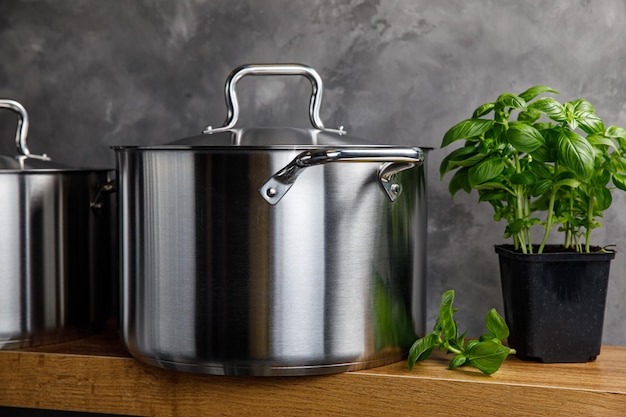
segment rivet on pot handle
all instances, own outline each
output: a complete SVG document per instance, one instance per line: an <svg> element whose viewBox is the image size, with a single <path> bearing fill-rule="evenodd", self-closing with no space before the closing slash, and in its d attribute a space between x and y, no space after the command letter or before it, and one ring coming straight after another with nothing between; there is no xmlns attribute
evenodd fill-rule
<svg viewBox="0 0 626 417"><path fill-rule="evenodd" d="M50 160L50 158L45 154L40 155L32 154L29 149L27 144L27 140L29 124L29 119L25 108L17 101L4 99L0 99L0 108L7 108L18 114L18 121L16 133L15 142L18 152L20 152L22 157L44 160Z"/></svg>
<svg viewBox="0 0 626 417"><path fill-rule="evenodd" d="M325 128L319 114L320 110L323 92L323 83L321 78L317 72L311 67L300 64L247 64L237 68L230 73L225 84L225 98L227 109L227 117L222 127L216 128L208 125L203 131L204 134L212 134L228 130L234 128L238 120L239 114L239 106L235 87L238 81L244 77L250 75L283 75L287 76L296 75L304 76L311 82L312 90L309 107L309 118L314 128L337 133L342 134L346 133L341 126L338 130Z"/></svg>
<svg viewBox="0 0 626 417"><path fill-rule="evenodd" d="M351 148L347 149L330 149L308 150L299 154L287 165L267 180L259 190L260 195L271 205L277 204L293 185L301 172L306 168L333 162L384 162L378 170L377 175L380 183L390 200L394 201L401 191L400 186L392 181L394 175L401 171L421 165L424 160L424 155L422 150L418 148Z"/></svg>
<svg viewBox="0 0 626 417"><path fill-rule="evenodd" d="M392 202L399 196L402 191L401 185L393 181L396 174L402 171L412 168L417 165L421 165L423 158L419 164L412 162L389 162L382 164L378 170L377 175L379 181L387 195Z"/></svg>

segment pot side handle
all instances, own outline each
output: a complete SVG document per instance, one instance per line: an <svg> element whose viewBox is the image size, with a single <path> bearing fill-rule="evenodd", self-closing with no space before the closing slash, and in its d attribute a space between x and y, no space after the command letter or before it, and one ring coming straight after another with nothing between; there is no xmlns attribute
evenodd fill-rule
<svg viewBox="0 0 626 417"><path fill-rule="evenodd" d="M312 68L308 66L300 64L246 64L237 68L230 73L225 84L225 98L227 110L227 117L222 127L216 128L208 125L203 131L204 134L211 134L225 131L234 128L239 118L239 104L236 91L236 85L238 81L247 76L270 75L287 76L298 75L303 76L311 82L312 90L309 106L309 118L314 128L341 134L346 134L342 127L338 130L330 129L325 128L319 114L320 110L323 93L323 83L319 74Z"/></svg>
<svg viewBox="0 0 626 417"><path fill-rule="evenodd" d="M291 188L302 171L307 168L334 162L383 162L377 172L377 178L389 198L393 202L401 192L401 188L399 184L393 182L393 178L397 173L424 164L424 152L419 148L370 148L328 149L307 150L298 155L288 164L267 180L258 190L262 198L272 205L277 204Z"/></svg>
<svg viewBox="0 0 626 417"><path fill-rule="evenodd" d="M22 157L44 160L51 160L46 154L38 155L32 154L29 149L27 144L27 140L29 125L29 118L26 109L17 101L5 99L0 99L0 108L4 108L14 111L18 116L18 120L15 139L16 148L21 155L17 158L24 158Z"/></svg>

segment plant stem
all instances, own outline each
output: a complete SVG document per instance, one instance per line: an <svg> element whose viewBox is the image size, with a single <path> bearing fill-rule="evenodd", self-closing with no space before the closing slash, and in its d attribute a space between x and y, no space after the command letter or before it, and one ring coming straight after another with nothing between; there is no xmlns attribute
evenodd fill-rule
<svg viewBox="0 0 626 417"><path fill-rule="evenodd" d="M567 248L573 246L573 237L572 231L573 227L570 222L566 220L563 224L565 235L564 247ZM569 202L569 213L572 218L573 216L573 199L570 195Z"/></svg>
<svg viewBox="0 0 626 417"><path fill-rule="evenodd" d="M516 217L523 220L523 197L522 192L518 190L517 194L517 198ZM527 252L527 243L525 237L525 232L527 232L523 229L518 233L516 235L519 240L523 253L526 254ZM517 186L520 187L522 186Z"/></svg>
<svg viewBox="0 0 626 417"><path fill-rule="evenodd" d="M590 240L592 228L593 216L593 211L594 199L590 196L587 211L587 220L585 240L585 252L589 253L590 251Z"/></svg>
<svg viewBox="0 0 626 417"><path fill-rule="evenodd" d="M451 346L449 346L451 345L447 342L444 343L444 348L448 351L458 355L463 353L464 352Z"/></svg>
<svg viewBox="0 0 626 417"><path fill-rule="evenodd" d="M524 221L524 199L523 186L521 185L514 186L516 198L516 218ZM520 241L523 254L527 254L527 244L531 242L526 242L525 235L525 226L520 233L515 234ZM521 167L518 154L517 153L514 155L515 163L515 168L517 173L521 173Z"/></svg>
<svg viewBox="0 0 626 417"><path fill-rule="evenodd" d="M552 220L555 200L556 194L558 187L554 187L550 196L547 218L544 228L544 235L540 246L538 252L539 254L543 253L543 250L547 241L550 230L552 226Z"/></svg>
<svg viewBox="0 0 626 417"><path fill-rule="evenodd" d="M525 218L529 218L530 216L530 204L531 206L530 196L527 196L525 200L524 214ZM530 253L533 253L533 249L531 233L529 228L525 230L527 242L529 242L529 247Z"/></svg>

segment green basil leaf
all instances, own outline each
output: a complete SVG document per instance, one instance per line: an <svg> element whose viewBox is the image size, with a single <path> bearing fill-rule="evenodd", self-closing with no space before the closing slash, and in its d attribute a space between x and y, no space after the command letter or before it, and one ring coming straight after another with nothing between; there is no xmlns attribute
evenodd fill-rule
<svg viewBox="0 0 626 417"><path fill-rule="evenodd" d="M495 106L494 103L487 103L478 107L473 113L472 118L478 118L483 116L489 113L493 110Z"/></svg>
<svg viewBox="0 0 626 417"><path fill-rule="evenodd" d="M442 294L442 299L439 311L439 317L442 331L446 340L456 340L457 336L457 326L456 322L453 317L454 312L452 306L454 300L455 294L454 290L448 290Z"/></svg>
<svg viewBox="0 0 626 417"><path fill-rule="evenodd" d="M479 343L479 340L473 339L468 342L466 346L465 353L468 354L472 351L475 346Z"/></svg>
<svg viewBox="0 0 626 417"><path fill-rule="evenodd" d="M546 146L542 146L530 153L534 161L535 160L543 163L550 162L554 162L556 159L556 153L553 149Z"/></svg>
<svg viewBox="0 0 626 417"><path fill-rule="evenodd" d="M526 101L520 97L514 94L510 93L504 93L498 97L496 103L503 106L521 110L526 110Z"/></svg>
<svg viewBox="0 0 626 417"><path fill-rule="evenodd" d="M570 105L566 105L566 118L565 120L568 126L571 131L575 131L578 127L578 120L575 116L573 112L573 110L568 107Z"/></svg>
<svg viewBox="0 0 626 417"><path fill-rule="evenodd" d="M528 109L525 111L523 111L518 114L518 116L517 120L522 122L529 123L533 123L541 117L541 113L539 111L532 109Z"/></svg>
<svg viewBox="0 0 626 417"><path fill-rule="evenodd" d="M463 157L458 157L450 160L450 164L454 166L471 167L475 165L481 161L486 158L486 155L481 153L476 153L476 154Z"/></svg>
<svg viewBox="0 0 626 417"><path fill-rule="evenodd" d="M465 332L457 338L456 342L457 346L459 346L462 350L465 343L465 339L467 332ZM458 308L457 308L453 310L455 311L454 312L458 311Z"/></svg>
<svg viewBox="0 0 626 417"><path fill-rule="evenodd" d="M611 165L611 169L613 172L617 172L626 173L626 158L620 156L616 153L613 153L611 159L610 163Z"/></svg>
<svg viewBox="0 0 626 417"><path fill-rule="evenodd" d="M552 187L552 181L549 179L544 179L539 181L533 186L533 187L530 193L531 196L536 197L544 194L550 191Z"/></svg>
<svg viewBox="0 0 626 417"><path fill-rule="evenodd" d="M479 341L480 342L488 340L493 340L494 338L494 336L490 334L484 334L480 336Z"/></svg>
<svg viewBox="0 0 626 417"><path fill-rule="evenodd" d="M504 170L505 166L503 159L498 157L499 158L491 158L483 160L478 164L470 168L468 174L468 179L470 186L474 187L475 186L486 182L498 176Z"/></svg>
<svg viewBox="0 0 626 417"><path fill-rule="evenodd" d="M566 111L563 105L554 99L550 97L545 97L537 100L529 104L528 107L530 109L536 110L544 114L549 118L556 121L561 122L566 121Z"/></svg>
<svg viewBox="0 0 626 417"><path fill-rule="evenodd" d="M433 327L433 333L440 334L441 334L442 330L440 320L438 316L435 322L435 324Z"/></svg>
<svg viewBox="0 0 626 417"><path fill-rule="evenodd" d="M440 177L443 178L446 173L458 167L458 165L454 163L457 160L474 156L480 151L474 146L465 146L467 147L462 147L455 150L446 156L442 161L440 165Z"/></svg>
<svg viewBox="0 0 626 417"><path fill-rule="evenodd" d="M552 177L552 171L553 167L549 165L542 163L538 163L534 161L529 164L530 173L531 172L538 177L544 179L548 179Z"/></svg>
<svg viewBox="0 0 626 417"><path fill-rule="evenodd" d="M574 204L580 207L584 207L585 212L589 206L589 196L586 195L588 194L582 193L576 193L575 197L577 201L574 201Z"/></svg>
<svg viewBox="0 0 626 417"><path fill-rule="evenodd" d="M471 186L468 178L469 168L462 168L455 172L448 185L448 190L453 197L459 190L463 190L467 193L471 193Z"/></svg>
<svg viewBox="0 0 626 417"><path fill-rule="evenodd" d="M573 178L567 178L560 180L555 183L556 186L567 186L572 188L576 188L580 186L581 184L582 183L578 180Z"/></svg>
<svg viewBox="0 0 626 417"><path fill-rule="evenodd" d="M555 127L555 124L551 122L537 122L539 123L534 123L533 126L534 127L538 130L542 132L546 131L551 130Z"/></svg>
<svg viewBox="0 0 626 417"><path fill-rule="evenodd" d="M581 179L586 180L590 178L593 172L594 164L594 152L593 148L585 138L574 132L564 129L558 139L557 148L557 158L561 165L568 169Z"/></svg>
<svg viewBox="0 0 626 417"><path fill-rule="evenodd" d="M590 135L586 137L590 144L597 147L601 146L605 146L615 149L613 150L618 150L618 147L612 139L600 134L590 134Z"/></svg>
<svg viewBox="0 0 626 417"><path fill-rule="evenodd" d="M575 114L575 117L578 122L578 126L587 134L592 134L603 133L605 129L603 121L595 113L589 112L581 112Z"/></svg>
<svg viewBox="0 0 626 417"><path fill-rule="evenodd" d="M611 206L612 202L612 195L609 189L605 188L599 188L595 196L596 208L601 211L603 211L607 209Z"/></svg>
<svg viewBox="0 0 626 417"><path fill-rule="evenodd" d="M516 219L506 225L506 231L512 235L515 235L524 230L524 220L520 219Z"/></svg>
<svg viewBox="0 0 626 417"><path fill-rule="evenodd" d="M520 152L532 152L543 146L545 146L546 142L544 138L540 132L532 126L524 124L511 124L507 132L506 140Z"/></svg>
<svg viewBox="0 0 626 417"><path fill-rule="evenodd" d="M409 351L408 358L409 369L412 370L414 365L417 361L422 361L428 358L436 346L437 347L441 341L438 335L434 333L430 333L425 336L415 341Z"/></svg>
<svg viewBox="0 0 626 417"><path fill-rule="evenodd" d="M503 317L493 308L487 313L485 321L487 331L500 340L506 339L509 335L509 329Z"/></svg>
<svg viewBox="0 0 626 417"><path fill-rule="evenodd" d="M608 169L603 169L599 171L596 171L592 181L593 186L600 187L607 187L607 186L610 181L612 174Z"/></svg>
<svg viewBox="0 0 626 417"><path fill-rule="evenodd" d="M519 95L522 99L528 102L535 98L537 96L543 93L549 92L550 93L559 94L557 91L549 87L541 85L539 85L530 88Z"/></svg>
<svg viewBox="0 0 626 417"><path fill-rule="evenodd" d="M578 99L574 100L569 102L569 103L572 107L574 113L578 113L587 112L595 113L595 110L592 104L588 101L584 99Z"/></svg>
<svg viewBox="0 0 626 417"><path fill-rule="evenodd" d="M503 191L489 190L481 190L479 196L479 201L500 201L504 200L508 197L507 193Z"/></svg>
<svg viewBox="0 0 626 417"><path fill-rule="evenodd" d="M524 221L521 219L515 219L514 221L510 222L507 226L509 233L513 234L517 234L521 232L524 228Z"/></svg>
<svg viewBox="0 0 626 417"><path fill-rule="evenodd" d="M512 184L521 185L531 185L535 183L537 179L532 173L528 171L524 171L524 172L514 174L510 177L510 181Z"/></svg>
<svg viewBox="0 0 626 417"><path fill-rule="evenodd" d="M620 174L614 174L612 178L612 181L615 186L619 189L623 191L626 191L626 175Z"/></svg>
<svg viewBox="0 0 626 417"><path fill-rule="evenodd" d="M606 130L604 134L606 136L612 138L626 138L626 129L616 126L609 126Z"/></svg>
<svg viewBox="0 0 626 417"><path fill-rule="evenodd" d="M514 194L512 190L500 182L494 181L492 182L488 182L477 185L473 188L475 188L479 190L488 190L499 189L504 190L511 194Z"/></svg>
<svg viewBox="0 0 626 417"><path fill-rule="evenodd" d="M451 128L445 133L441 147L444 147L458 140L467 139L478 137L490 129L494 123L494 120L474 119L467 119L462 121Z"/></svg>
<svg viewBox="0 0 626 417"><path fill-rule="evenodd" d="M450 363L448 368L451 370L464 365L466 363L467 359L468 358L464 355L460 354L460 355L455 356Z"/></svg>
<svg viewBox="0 0 626 417"><path fill-rule="evenodd" d="M489 375L497 371L510 353L512 353L511 349L492 340L486 340L478 343L468 355L468 360L469 364L475 367L485 374Z"/></svg>
<svg viewBox="0 0 626 417"><path fill-rule="evenodd" d="M565 179L574 179L578 178L576 176L573 172L565 170L563 170L554 176L555 183L556 182L561 181Z"/></svg>

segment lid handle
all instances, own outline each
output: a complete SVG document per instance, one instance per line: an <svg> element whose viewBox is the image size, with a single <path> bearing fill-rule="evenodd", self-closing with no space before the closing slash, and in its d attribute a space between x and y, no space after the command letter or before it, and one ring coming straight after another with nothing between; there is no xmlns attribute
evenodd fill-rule
<svg viewBox="0 0 626 417"><path fill-rule="evenodd" d="M282 75L287 76L298 75L303 76L311 82L312 90L309 106L309 118L314 128L341 134L346 134L342 127L337 130L325 128L319 114L320 110L323 92L323 83L321 78L317 72L312 68L308 66L300 64L246 64L237 68L230 73L225 84L225 98L227 110L227 117L222 127L216 128L208 125L203 131L204 134L209 134L221 132L234 128L239 118L239 104L235 88L238 81L244 77L250 75Z"/></svg>
<svg viewBox="0 0 626 417"><path fill-rule="evenodd" d="M0 108L4 108L9 109L17 113L18 117L17 130L16 129L15 143L18 151L22 157L46 160L51 160L47 155L36 155L31 153L28 147L27 142L29 123L28 115L24 107L17 101L5 99L0 99Z"/></svg>

